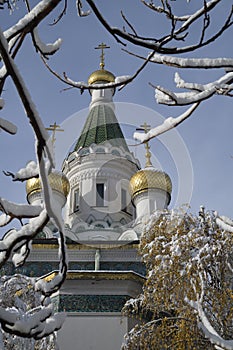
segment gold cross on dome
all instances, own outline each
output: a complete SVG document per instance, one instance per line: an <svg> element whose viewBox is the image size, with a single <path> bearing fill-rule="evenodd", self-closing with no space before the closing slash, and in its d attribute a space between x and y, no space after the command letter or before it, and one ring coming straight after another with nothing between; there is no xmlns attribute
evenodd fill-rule
<svg viewBox="0 0 233 350"><path fill-rule="evenodd" d="M57 131L62 131L63 133L64 129L62 129L61 130L60 125L56 124L56 122L53 122L55 123L49 126L51 127L46 128L46 130L51 131L52 131L52 142L53 146L56 140L55 135Z"/></svg>
<svg viewBox="0 0 233 350"><path fill-rule="evenodd" d="M150 125L145 122L144 123L143 125L140 125L141 130L144 130L145 134L146 133L150 130L151 126L152 125Z"/></svg>
<svg viewBox="0 0 233 350"><path fill-rule="evenodd" d="M100 61L100 68L103 69L104 69L105 65L104 58L104 49L107 49L111 47L109 46L108 46L104 43L99 44L96 48L95 46L95 49L99 49L101 50Z"/></svg>
<svg viewBox="0 0 233 350"><path fill-rule="evenodd" d="M145 167L149 167L152 166L151 159L151 155L149 143L147 140L145 143L146 155L145 153L146 158L146 162ZM145 131L143 132L148 133L151 127L150 125L145 122L144 123L144 124L139 126L141 127L136 129L136 130L141 131Z"/></svg>

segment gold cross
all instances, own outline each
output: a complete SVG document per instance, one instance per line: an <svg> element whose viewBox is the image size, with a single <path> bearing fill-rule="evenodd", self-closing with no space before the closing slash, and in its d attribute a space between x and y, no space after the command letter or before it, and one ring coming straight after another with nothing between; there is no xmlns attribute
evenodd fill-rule
<svg viewBox="0 0 233 350"><path fill-rule="evenodd" d="M51 126L45 129L51 131L52 131L52 143L54 146L54 144L56 140L55 135L57 131L64 131L64 129L61 129L59 125L58 125L55 121L53 125L49 125Z"/></svg>
<svg viewBox="0 0 233 350"><path fill-rule="evenodd" d="M148 141L145 142L146 156L145 154L146 158L146 162L145 167L149 167L152 166L151 159L151 155L149 143ZM140 128L135 129L139 131L145 131L143 132L148 133L150 129L150 127L152 126L148 125L145 121L143 125L140 125Z"/></svg>
<svg viewBox="0 0 233 350"><path fill-rule="evenodd" d="M107 49L111 47L109 46L108 46L104 43L99 44L96 48L95 46L95 49L99 49L101 50L100 61L100 68L103 69L104 69L105 64L104 59L104 49Z"/></svg>
<svg viewBox="0 0 233 350"><path fill-rule="evenodd" d="M145 134L146 133L150 130L151 126L145 122L143 123L145 124L139 126L143 129L141 130L144 130Z"/></svg>

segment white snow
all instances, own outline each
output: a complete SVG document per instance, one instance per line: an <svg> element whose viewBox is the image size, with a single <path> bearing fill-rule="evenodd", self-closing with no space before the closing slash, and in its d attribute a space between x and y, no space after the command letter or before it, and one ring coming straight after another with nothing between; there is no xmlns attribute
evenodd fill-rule
<svg viewBox="0 0 233 350"><path fill-rule="evenodd" d="M0 209L6 214L17 218L21 218L25 217L26 218L30 218L38 216L41 212L42 211L42 207L38 206L34 206L25 204L18 204L7 200L3 198L0 198Z"/></svg>
<svg viewBox="0 0 233 350"><path fill-rule="evenodd" d="M35 287L37 291L41 291L44 295L51 294L55 289L56 291L57 286L60 285L60 284L64 277L61 273L58 273L52 280L48 282L41 278L42 279L37 280Z"/></svg>
<svg viewBox="0 0 233 350"><path fill-rule="evenodd" d="M4 212L4 214L0 215L0 227L2 227L8 224L12 219L12 217L8 215L7 216Z"/></svg>
<svg viewBox="0 0 233 350"><path fill-rule="evenodd" d="M184 58L172 56L162 55L155 53L150 60L151 61L158 64L164 64L175 67L185 68L208 69L225 68L229 68L229 67L233 68L233 59L231 58ZM149 57L151 53L147 56Z"/></svg>
<svg viewBox="0 0 233 350"><path fill-rule="evenodd" d="M223 216L219 217L217 217L216 220L217 225L222 229L227 231L233 233L233 225L232 221L227 218Z"/></svg>
<svg viewBox="0 0 233 350"><path fill-rule="evenodd" d="M119 76L115 78L115 82L116 84L121 83L122 83L123 86L124 84L124 83L128 81L128 80L132 78L133 77L129 75L125 75L123 76Z"/></svg>
<svg viewBox="0 0 233 350"><path fill-rule="evenodd" d="M0 129L2 129L7 132L11 134L16 134L17 130L17 129L16 125L15 125L7 120L0 117ZM4 100L0 98L0 109L3 108L4 104Z"/></svg>
<svg viewBox="0 0 233 350"><path fill-rule="evenodd" d="M57 39L54 43L50 43L46 44L42 42L39 36L37 28L35 28L33 32L35 41L37 46L43 53L43 54L47 55L51 55L53 54L60 49L62 43L62 39L61 38Z"/></svg>
<svg viewBox="0 0 233 350"><path fill-rule="evenodd" d="M30 252L31 248L31 241L30 241L23 244L18 249L14 249L14 252L12 256L12 261L15 267L16 265L16 267L20 266L25 263L26 259L28 256Z"/></svg>
<svg viewBox="0 0 233 350"><path fill-rule="evenodd" d="M28 162L25 168L21 168L19 171L14 174L14 181L19 180L29 179L29 178L33 177L38 176L39 172L39 171L38 167L35 161L32 161Z"/></svg>

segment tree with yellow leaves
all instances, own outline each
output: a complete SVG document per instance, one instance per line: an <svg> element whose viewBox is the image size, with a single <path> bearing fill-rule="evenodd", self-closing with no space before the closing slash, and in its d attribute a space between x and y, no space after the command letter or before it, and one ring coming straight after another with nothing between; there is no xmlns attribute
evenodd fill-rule
<svg viewBox="0 0 233 350"><path fill-rule="evenodd" d="M126 343L122 346L123 350L150 349L195 350L220 349L233 349L232 333L233 335L232 270L233 261L232 256L233 234L219 227L217 215L211 212L205 212L202 207L197 217L186 212L176 211L156 212L153 216L142 237L140 245L140 253L147 268L147 279L142 294L136 299L128 301L124 308L123 312L142 319L141 323L132 329L126 337Z"/></svg>

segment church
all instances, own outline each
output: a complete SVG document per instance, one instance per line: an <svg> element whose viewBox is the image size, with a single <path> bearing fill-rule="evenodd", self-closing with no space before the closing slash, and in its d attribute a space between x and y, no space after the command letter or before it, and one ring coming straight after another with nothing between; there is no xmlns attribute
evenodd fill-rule
<svg viewBox="0 0 233 350"><path fill-rule="evenodd" d="M63 163L62 171L55 171L49 175L49 181L58 205L63 208L68 260L68 271L66 280L59 291L52 297L56 311L65 311L67 315L64 325L58 333L58 342L60 350L80 349L85 350L119 350L126 334L134 325L134 320L121 315L121 311L126 301L137 296L140 292L145 279L145 268L141 262L137 250L141 234L149 217L155 210L167 208L171 198L172 184L168 174L153 167L149 145L145 144L145 166L144 168L130 151L116 116L113 99L115 91L114 87L100 88L104 85L115 81L114 74L105 69L103 47L102 48L100 68L89 75L88 84L94 87L90 90L91 100L86 121L79 137ZM44 275L47 280L52 279L58 267L56 231L51 221L33 241L33 249L24 266L17 272L35 276ZM39 179L33 178L27 181L26 189L28 202L33 205L41 202L41 187ZM6 271L9 275L13 271ZM8 270L12 268L8 265Z"/></svg>

